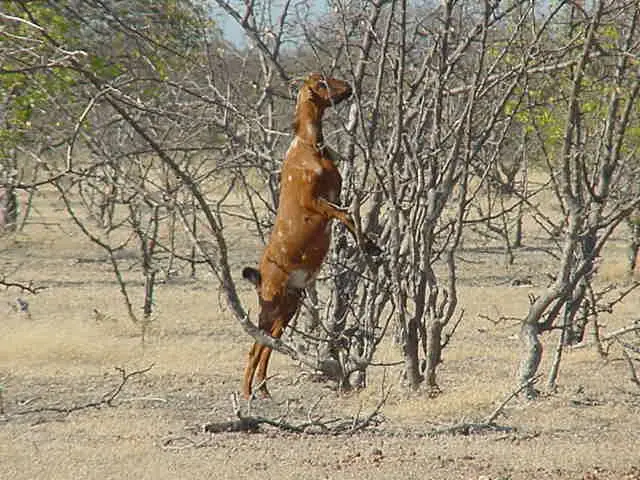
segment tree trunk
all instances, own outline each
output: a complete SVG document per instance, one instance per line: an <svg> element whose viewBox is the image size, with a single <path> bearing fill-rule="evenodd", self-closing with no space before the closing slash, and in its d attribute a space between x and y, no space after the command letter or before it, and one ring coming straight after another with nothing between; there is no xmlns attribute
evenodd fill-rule
<svg viewBox="0 0 640 480"><path fill-rule="evenodd" d="M420 372L419 361L418 336L418 319L412 317L407 323L404 334L405 336L403 344L403 348L405 368L405 378L411 388L417 389L424 379Z"/></svg>
<svg viewBox="0 0 640 480"><path fill-rule="evenodd" d="M530 322L528 318L523 321L520 332L520 338L523 345L523 353L519 371L519 379L521 385L528 384L524 391L528 399L534 399L537 395L536 390L531 382L537 372L541 359L543 348L538 336L538 328L536 320Z"/></svg>
<svg viewBox="0 0 640 480"><path fill-rule="evenodd" d="M632 276L636 271L640 272L640 210L635 217L629 218L628 222L631 230L631 237L629 247L629 272Z"/></svg>
<svg viewBox="0 0 640 480"><path fill-rule="evenodd" d="M571 318L568 316L566 310L565 313L561 333L555 352L547 383L547 388L550 392L554 392L557 388L557 383L556 383L559 372L559 368L561 361L562 355L565 345L567 345L567 337L569 333L569 326L571 322Z"/></svg>
<svg viewBox="0 0 640 480"><path fill-rule="evenodd" d="M429 320L426 327L427 337L427 347L425 373L426 382L429 389L434 390L438 390L438 387L436 377L436 371L438 366L441 362L442 338L442 331L444 324L439 320L434 318Z"/></svg>
<svg viewBox="0 0 640 480"><path fill-rule="evenodd" d="M564 308L563 333L563 340L565 345L574 345L580 343L583 338L586 325L584 321L577 321L577 315L582 305L586 291L586 281L584 280L575 288L571 297L567 301Z"/></svg>
<svg viewBox="0 0 640 480"><path fill-rule="evenodd" d="M18 212L17 198L14 187L6 186L4 187L0 187L0 234L16 231Z"/></svg>
<svg viewBox="0 0 640 480"><path fill-rule="evenodd" d="M521 204L518 208L513 242L512 243L512 248L520 248L522 245L522 233L523 213L523 209Z"/></svg>
<svg viewBox="0 0 640 480"><path fill-rule="evenodd" d="M153 313L153 298L155 282L156 270L149 270L145 277L145 296L144 300L143 313L145 321L149 321L152 313Z"/></svg>

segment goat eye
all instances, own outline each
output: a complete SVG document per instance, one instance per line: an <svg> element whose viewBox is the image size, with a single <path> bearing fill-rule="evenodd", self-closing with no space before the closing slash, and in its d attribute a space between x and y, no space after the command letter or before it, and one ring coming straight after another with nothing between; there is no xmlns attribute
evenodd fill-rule
<svg viewBox="0 0 640 480"><path fill-rule="evenodd" d="M319 81L318 84L318 88L323 89L329 88L326 82L324 81Z"/></svg>

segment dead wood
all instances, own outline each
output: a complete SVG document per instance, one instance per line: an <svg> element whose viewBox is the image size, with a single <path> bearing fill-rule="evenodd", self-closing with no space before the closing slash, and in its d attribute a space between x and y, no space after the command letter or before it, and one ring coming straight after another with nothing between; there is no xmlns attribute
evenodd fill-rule
<svg viewBox="0 0 640 480"><path fill-rule="evenodd" d="M41 413L53 413L62 414L66 416L74 412L94 408L100 408L104 406L113 407L114 402L121 393L130 379L136 376L144 374L150 371L154 365L152 364L145 368L128 373L121 367L114 367L116 371L120 373L120 382L112 390L108 392L99 400L71 406L45 406L8 413L7 417L18 416Z"/></svg>
<svg viewBox="0 0 640 480"><path fill-rule="evenodd" d="M0 280L0 286L7 288L7 289L12 288L18 288L23 292L27 292L32 294L36 294L43 290L47 288L42 286L33 286L33 282L25 283L7 281L4 276Z"/></svg>
<svg viewBox="0 0 640 480"><path fill-rule="evenodd" d="M237 419L221 422L206 423L202 428L204 432L211 433L245 432L250 433L259 433L263 431L261 427L270 426L287 433L337 435L353 434L369 427L379 425L382 420L380 412L388 397L390 392L383 390L382 398L371 413L362 419L359 415L348 418L337 418L326 420L319 418L309 418L308 422L294 423L287 422L283 418L277 419L243 414L239 405L236 394L233 398L234 412ZM536 382L542 375L537 375L515 388L484 420L476 421L462 422L451 425L444 425L422 433L420 436L435 436L444 434L459 435L467 435L491 432L511 433L518 431L516 427L499 425L495 421L503 412L507 404L521 392Z"/></svg>
<svg viewBox="0 0 640 480"><path fill-rule="evenodd" d="M435 436L443 434L460 435L467 435L494 432L511 433L517 431L516 427L497 425L496 420L502 413L506 405L521 392L534 384L542 375L537 375L513 390L485 419L480 421L462 422L456 424L441 426L429 431L425 433L425 436Z"/></svg>
<svg viewBox="0 0 640 480"><path fill-rule="evenodd" d="M266 426L275 428L286 433L291 433L313 435L351 435L381 423L383 419L380 412L390 393L390 389L383 393L381 399L371 413L364 417L360 417L360 411L354 417L336 418L325 420L320 417L313 418L310 411L307 422L293 423L284 420L284 416L278 419L271 418L242 413L241 408L235 393L233 399L234 412L236 419L227 421L207 423L201 428L204 432L216 434L221 433L236 432L259 433L263 431L262 427Z"/></svg>
<svg viewBox="0 0 640 480"><path fill-rule="evenodd" d="M635 364L634 365L634 360L627 351L628 349L633 351L636 353L640 353L640 349L637 347L621 341L618 337L616 340L623 346L622 352L628 365L631 377L630 379L636 386L640 388L640 378L638 375Z"/></svg>
<svg viewBox="0 0 640 480"><path fill-rule="evenodd" d="M606 335L600 337L600 342L601 344L614 341L619 341L619 337L623 336L629 333L640 332L640 319L636 319L631 324L627 326L614 331ZM595 341L587 341L571 347L572 351L590 346L595 345Z"/></svg>

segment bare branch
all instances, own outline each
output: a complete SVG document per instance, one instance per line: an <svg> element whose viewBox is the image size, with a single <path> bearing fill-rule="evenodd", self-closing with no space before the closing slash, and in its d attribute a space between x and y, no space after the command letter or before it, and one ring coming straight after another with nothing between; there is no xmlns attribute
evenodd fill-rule
<svg viewBox="0 0 640 480"><path fill-rule="evenodd" d="M0 278L0 285L7 289L12 288L18 288L23 292L27 292L33 294L37 294L41 291L47 288L46 286L33 286L33 281L26 284L18 282L8 281L4 276Z"/></svg>
<svg viewBox="0 0 640 480"><path fill-rule="evenodd" d="M38 413L58 413L66 415L79 411L94 408L100 408L104 406L114 407L114 403L123 390L125 386L133 377L145 374L151 370L154 365L152 364L146 368L127 373L125 369L120 367L114 367L120 373L120 382L110 391L103 395L100 400L85 403L66 407L46 406L12 412L8 413L8 417L26 415Z"/></svg>

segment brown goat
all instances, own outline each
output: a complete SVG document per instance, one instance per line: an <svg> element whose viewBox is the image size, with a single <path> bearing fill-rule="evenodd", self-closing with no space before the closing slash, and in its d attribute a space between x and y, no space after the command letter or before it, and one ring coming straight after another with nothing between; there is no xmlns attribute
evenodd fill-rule
<svg viewBox="0 0 640 480"><path fill-rule="evenodd" d="M281 171L281 182L279 202L274 228L262 257L259 270L246 266L242 275L256 286L260 303L259 327L274 337L279 338L299 307L304 289L312 282L319 271L330 246L332 218L341 221L355 237L356 231L354 222L346 210L337 206L342 180L329 149L324 146L321 121L325 109L348 98L353 91L347 82L312 73L304 81L297 98L294 127L295 136L286 154ZM271 348L256 342L250 350L244 375L242 391L245 398L251 398L254 374L262 396L270 396L266 387L266 377ZM372 254L378 254L381 250L367 239L364 250Z"/></svg>

